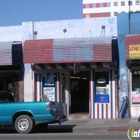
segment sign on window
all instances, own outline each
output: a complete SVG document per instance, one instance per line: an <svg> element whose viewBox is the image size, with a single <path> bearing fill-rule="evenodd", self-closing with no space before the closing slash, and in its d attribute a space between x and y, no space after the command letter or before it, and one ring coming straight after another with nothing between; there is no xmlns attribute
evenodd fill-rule
<svg viewBox="0 0 140 140"><path fill-rule="evenodd" d="M55 87L44 87L43 90L44 96L45 94L50 101L55 101Z"/></svg>

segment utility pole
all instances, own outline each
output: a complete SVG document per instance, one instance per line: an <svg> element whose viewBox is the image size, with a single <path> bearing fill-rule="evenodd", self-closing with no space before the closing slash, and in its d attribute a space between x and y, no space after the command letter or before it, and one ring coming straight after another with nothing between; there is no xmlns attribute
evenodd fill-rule
<svg viewBox="0 0 140 140"><path fill-rule="evenodd" d="M132 4L130 0L128 1L129 9L129 35L130 33L130 5Z"/></svg>

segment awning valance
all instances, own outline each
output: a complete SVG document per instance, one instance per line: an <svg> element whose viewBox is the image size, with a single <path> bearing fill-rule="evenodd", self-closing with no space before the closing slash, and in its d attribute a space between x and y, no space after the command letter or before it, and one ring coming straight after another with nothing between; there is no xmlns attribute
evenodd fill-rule
<svg viewBox="0 0 140 140"><path fill-rule="evenodd" d="M24 49L24 63L65 63L92 62L112 62L112 37L86 37L84 38L74 38L54 39L49 39L31 40L27 40L24 42L24 46L23 51Z"/></svg>
<svg viewBox="0 0 140 140"><path fill-rule="evenodd" d="M32 64L32 68L33 70L37 70L48 69L48 70L50 69L54 69L61 70L66 69L73 70L74 68L74 63L55 63L51 64ZM83 69L101 68L111 68L109 67L115 68L116 66L117 65L113 62L99 62L95 63L94 62L90 63L79 63L81 71Z"/></svg>
<svg viewBox="0 0 140 140"><path fill-rule="evenodd" d="M0 42L0 66L4 65L8 65L21 64L23 63L23 59L22 46L22 42L18 41L10 41L8 42Z"/></svg>

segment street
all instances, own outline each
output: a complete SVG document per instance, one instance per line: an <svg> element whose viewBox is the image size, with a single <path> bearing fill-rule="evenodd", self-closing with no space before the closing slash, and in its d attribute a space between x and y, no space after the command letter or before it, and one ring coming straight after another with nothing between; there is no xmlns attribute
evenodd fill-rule
<svg viewBox="0 0 140 140"><path fill-rule="evenodd" d="M89 134L84 133L80 134L76 133L41 133L25 134L12 133L8 134L9 133L3 134L1 132L0 137L1 140L7 139L5 140L20 140L18 139L22 140L26 139L27 140L50 140L48 139L55 140L120 140L118 139L124 140L128 140L126 133L98 133L94 134L96 133L87 133Z"/></svg>

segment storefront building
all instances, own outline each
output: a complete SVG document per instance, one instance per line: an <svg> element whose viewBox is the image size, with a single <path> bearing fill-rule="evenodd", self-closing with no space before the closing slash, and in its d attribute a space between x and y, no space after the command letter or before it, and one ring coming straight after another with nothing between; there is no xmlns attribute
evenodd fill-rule
<svg viewBox="0 0 140 140"><path fill-rule="evenodd" d="M23 65L23 58L22 47L22 43L19 41L10 41L8 42L0 42L0 91L8 91L12 92L13 95L16 101L22 101L23 99L22 94L23 96L23 84L22 86L24 68Z"/></svg>
<svg viewBox="0 0 140 140"><path fill-rule="evenodd" d="M119 86L118 90L119 102L119 118L138 118L140 114L139 93L139 73L140 67L139 62L140 56L139 52L140 38L140 25L139 27L140 21L140 13L138 12L134 13L126 13L118 14L117 19L117 34L118 40L119 60L119 74L118 72L119 79ZM128 101L125 101L124 103L124 98L128 99Z"/></svg>
<svg viewBox="0 0 140 140"><path fill-rule="evenodd" d="M117 44L117 37L88 37L84 38L76 38L54 39L25 40L23 49L24 53L24 64L31 64L32 71L34 90L34 100L39 101L42 95L47 95L48 99L54 101L63 102L66 106L67 114L82 112L86 112L89 114L89 118L94 119L104 119L117 118L117 65L118 61Z"/></svg>
<svg viewBox="0 0 140 140"><path fill-rule="evenodd" d="M126 64L128 67L129 71L128 75L129 73L129 84L130 86L129 85L130 101L130 111L132 118L136 118L137 116L137 119L140 114L139 111L140 113L140 35L136 34L138 35L128 35L125 37L126 53Z"/></svg>

